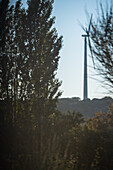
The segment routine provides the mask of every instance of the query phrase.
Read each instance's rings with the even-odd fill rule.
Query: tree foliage
[[[58,66],[59,56],[59,52],[61,48],[62,44],[62,37],[58,37],[56,29],[53,27],[54,21],[54,17],[51,17],[52,7],[53,1],[42,1],[40,0],[36,1],[34,0],[28,1],[28,9],[26,10],[22,7],[21,0],[17,0],[14,6],[8,7],[8,1],[7,6],[3,8],[5,1],[1,1],[1,12],[3,16],[1,18],[1,22],[3,22],[2,30],[1,49],[1,71],[0,69],[1,77],[0,90],[1,95],[0,96],[1,100],[5,100],[10,99],[14,109],[14,113],[18,111],[16,109],[17,101],[22,100],[20,101],[31,100],[37,103],[43,108],[42,105],[44,105],[51,109],[55,108],[56,103],[57,99],[62,93],[57,90],[61,84],[57,78],[56,80],[56,73]],[[47,110],[45,107],[45,113]]]
[[[89,28],[85,30],[86,32],[89,36],[91,41],[90,42],[92,43],[89,43],[90,51],[91,49],[92,58],[94,61],[94,67],[98,72],[104,79],[104,83],[109,86],[109,92],[113,92],[113,8],[112,4],[108,7],[106,8],[106,12],[104,9],[101,3],[100,5],[100,10],[98,10],[98,14],[96,20],[95,19],[91,17],[91,19],[89,23]]]

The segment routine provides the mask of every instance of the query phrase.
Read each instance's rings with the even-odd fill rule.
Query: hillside
[[[92,116],[94,116],[96,112],[105,112],[105,114],[108,110],[108,106],[110,106],[113,101],[113,99],[110,97],[105,97],[101,99],[93,98],[95,99],[89,100],[91,99],[84,100],[80,100],[80,98],[76,97],[72,97],[74,98],[62,98],[58,100],[58,104],[57,106],[58,110],[62,112],[62,113],[66,113],[68,111],[73,112],[71,111],[75,111],[74,110],[83,114],[84,118],[94,117]]]

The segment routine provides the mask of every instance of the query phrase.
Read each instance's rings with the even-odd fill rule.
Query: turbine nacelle
[[[89,37],[89,35],[87,34],[83,34],[82,37]]]

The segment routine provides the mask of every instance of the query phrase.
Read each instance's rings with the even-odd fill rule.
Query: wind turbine
[[[88,30],[87,29],[83,29],[85,28],[83,27],[82,26],[83,30],[87,33],[81,36],[84,37],[84,79],[83,94],[83,100],[86,100],[88,97],[88,85],[87,81],[88,83],[87,70],[87,39],[88,37],[89,46],[92,58],[93,62],[94,65],[94,61],[93,57],[91,44],[89,36],[90,28],[92,20],[92,14],[90,20]]]

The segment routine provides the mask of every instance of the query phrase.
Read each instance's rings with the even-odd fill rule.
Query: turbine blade
[[[91,14],[91,16],[88,29],[88,34],[90,31],[91,25],[93,14]]]
[[[95,70],[95,64],[94,60],[92,47],[91,42],[89,37],[88,36],[88,41],[89,47],[91,54],[92,59],[94,67]]]

